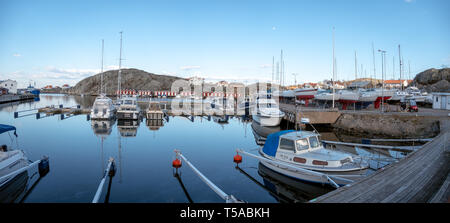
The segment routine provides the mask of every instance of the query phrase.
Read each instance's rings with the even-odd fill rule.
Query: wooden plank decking
[[[449,174],[450,164],[450,119],[445,118],[440,121],[441,129],[441,133],[430,142],[426,144],[420,149],[412,153],[402,160],[396,163],[390,165],[363,179],[348,186],[342,187],[313,200],[310,202],[333,203],[350,203],[354,202],[359,203],[376,203],[383,202],[394,203],[423,202],[432,202],[438,200],[449,200],[444,198],[436,198],[436,195],[445,196],[445,191],[448,191],[448,184],[445,183]]]

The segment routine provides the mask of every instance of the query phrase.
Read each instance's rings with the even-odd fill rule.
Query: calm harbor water
[[[184,117],[171,117],[159,128],[149,128],[145,120],[138,122],[134,128],[122,128],[122,123],[114,122],[97,122],[89,120],[86,115],[80,115],[62,118],[58,115],[46,117],[43,113],[38,120],[34,114],[14,119],[14,112],[47,106],[62,104],[66,107],[79,105],[83,108],[89,108],[94,101],[94,97],[86,97],[42,94],[39,101],[0,105],[0,123],[16,126],[18,135],[17,139],[11,134],[0,134],[0,143],[24,150],[30,160],[40,159],[43,155],[50,156],[50,172],[38,182],[34,188],[29,188],[37,177],[30,173],[27,180],[17,181],[16,189],[18,200],[24,197],[24,202],[91,202],[104,172],[109,157],[113,157],[116,161],[117,170],[111,184],[109,202],[225,202],[204,184],[186,164],[180,168],[176,176],[171,164],[175,156],[174,149],[181,150],[182,154],[206,176],[226,193],[248,202],[305,202],[330,191],[332,188],[303,183],[282,176],[259,165],[257,160],[244,156],[244,160],[237,169],[233,161],[237,147],[257,154],[258,144],[262,145],[264,136],[274,131],[278,131],[282,128],[263,128],[240,117],[232,117],[225,123],[220,123],[214,118],[209,119],[197,117],[192,121]],[[373,151],[346,148],[346,151],[366,156],[384,157],[388,160],[402,157],[407,154],[391,151]],[[370,163],[376,169],[392,161]],[[323,137],[331,139],[335,136],[331,133],[322,133]],[[106,184],[100,201],[104,201],[107,190]],[[32,112],[25,112],[20,115],[32,114]]]

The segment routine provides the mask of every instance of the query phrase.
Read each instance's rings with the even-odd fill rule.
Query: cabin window
[[[311,148],[315,148],[319,147],[319,143],[317,137],[315,136],[311,137],[310,136],[309,140]]]
[[[133,103],[133,101],[131,100],[125,100],[125,103],[123,104],[132,105]]]
[[[280,143],[280,149],[288,150],[291,151],[295,151],[294,142],[294,141],[286,139],[281,138]]]
[[[300,139],[296,141],[297,145],[297,149],[298,151],[303,150],[307,150],[309,147],[308,143],[306,139]]]

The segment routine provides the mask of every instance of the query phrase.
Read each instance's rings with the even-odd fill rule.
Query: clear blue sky
[[[372,41],[377,49],[387,50],[387,77],[392,78],[392,61],[395,56],[395,74],[398,79],[398,44],[402,45],[402,53],[408,72],[408,60],[411,64],[411,73],[415,74],[429,68],[439,68],[444,65],[450,66],[450,0],[397,0],[263,1],[96,1],[40,1],[0,0],[0,79],[16,79],[22,87],[35,80],[39,88],[47,84],[60,85],[65,83],[74,84],[83,78],[99,71],[101,63],[101,38],[105,41],[104,69],[117,69],[119,54],[119,31],[123,31],[123,66],[136,68],[159,74],[169,74],[187,77],[195,75],[213,79],[241,80],[248,79],[271,80],[272,56],[278,57],[283,48],[286,68],[287,83],[294,83],[293,73],[298,73],[297,82],[316,81],[332,78],[332,26],[336,29],[336,52],[338,79],[349,79],[354,77],[354,52],[358,54],[358,69],[363,65],[363,74],[373,75]],[[376,51],[376,62],[377,78],[381,78],[380,54]]]

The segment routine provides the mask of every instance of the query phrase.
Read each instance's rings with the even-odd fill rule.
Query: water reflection
[[[236,166],[236,169],[246,176],[256,184],[265,190],[280,203],[291,203],[306,202],[333,190],[333,188],[326,186],[322,186],[300,181],[286,176],[273,171],[263,165],[260,162],[258,165],[258,173],[263,179],[263,183],[261,183],[245,171],[238,166]]]
[[[138,128],[140,124],[140,120],[139,119],[137,120],[118,120],[118,121],[117,127],[119,131],[121,137],[136,137]]]
[[[115,119],[111,119],[113,120],[91,120],[91,124],[93,131],[95,135],[103,138],[103,139],[110,135],[112,131],[112,128],[115,123]]]
[[[280,126],[270,127],[262,126],[256,122],[254,121],[252,121],[251,128],[252,126],[252,131],[254,135],[256,144],[261,146],[264,145],[266,140],[268,136],[269,135],[273,133],[278,132],[282,130]]]
[[[164,120],[162,119],[147,119],[146,122],[146,124],[150,131],[157,131],[162,127],[164,126]]]

